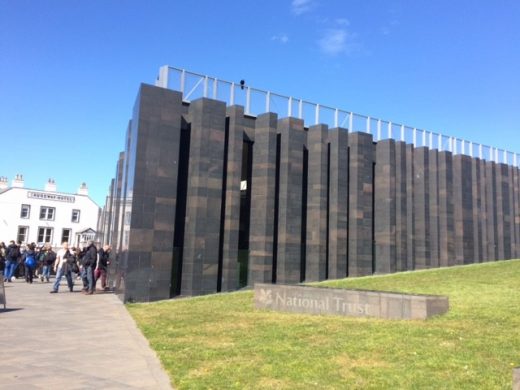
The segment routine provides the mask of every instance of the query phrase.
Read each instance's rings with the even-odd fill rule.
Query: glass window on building
[[[20,218],[28,219],[30,216],[30,205],[24,204],[22,204],[21,209]]]
[[[55,208],[51,207],[43,206],[41,206],[40,211],[40,220],[54,220],[55,212]]]
[[[51,242],[52,240],[53,229],[52,228],[44,227],[40,227],[38,230],[38,243],[42,243]]]
[[[80,219],[80,210],[75,209],[73,210],[72,211],[72,216],[71,221],[75,223],[79,223]]]
[[[62,232],[62,238],[60,243],[61,243],[65,242],[70,243],[71,231],[73,230],[69,229],[63,229]]]
[[[26,242],[28,236],[28,232],[29,228],[26,226],[20,226],[18,227],[17,242]]]

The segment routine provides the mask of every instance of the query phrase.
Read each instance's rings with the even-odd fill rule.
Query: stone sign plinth
[[[324,315],[335,315],[359,317],[373,317],[387,319],[426,319],[432,316],[446,313],[449,308],[449,301],[447,296],[418,295],[361,290],[329,288],[307,286],[263,284],[257,283],[254,288],[255,294],[254,299],[256,308],[290,312]]]
[[[518,367],[513,370],[513,382],[512,389],[515,390],[520,390],[520,367]]]

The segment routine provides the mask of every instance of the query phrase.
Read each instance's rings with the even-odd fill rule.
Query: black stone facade
[[[280,118],[272,112],[253,117],[245,115],[242,106],[226,107],[225,103],[205,98],[185,104],[179,92],[142,84],[127,131],[125,152],[121,153],[101,224],[101,236],[118,251],[110,273],[115,286],[124,301],[148,301],[234,290],[255,283],[295,283],[465,264],[518,257],[520,249],[520,176],[516,167],[389,140],[375,142],[370,134],[319,125],[308,126],[298,118]]]

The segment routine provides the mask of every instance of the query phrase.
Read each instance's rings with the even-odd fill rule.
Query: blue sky
[[[244,1],[20,0],[0,0],[0,176],[14,177],[16,173],[23,173],[28,187],[42,188],[48,177],[54,178],[60,191],[74,192],[82,181],[87,182],[93,199],[101,205],[113,175],[118,154],[123,148],[124,135],[140,82],[153,83],[161,65],[167,64],[233,81],[244,79],[253,86],[474,141],[519,152],[520,62],[520,2],[511,0],[485,1],[466,0],[350,1],[301,0],[249,2]]]

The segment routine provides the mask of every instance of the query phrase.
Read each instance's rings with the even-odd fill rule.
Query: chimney
[[[88,188],[86,184],[86,183],[83,182],[80,186],[77,192],[78,195],[88,195]]]
[[[12,187],[15,188],[23,188],[24,186],[24,182],[23,175],[20,174],[16,174],[15,179],[13,179],[12,183]]]
[[[1,177],[0,178],[0,191],[4,190],[8,188],[8,178],[3,176]]]
[[[51,192],[55,192],[57,191],[57,187],[54,179],[50,178],[49,177],[48,181],[45,186],[45,191]]]

